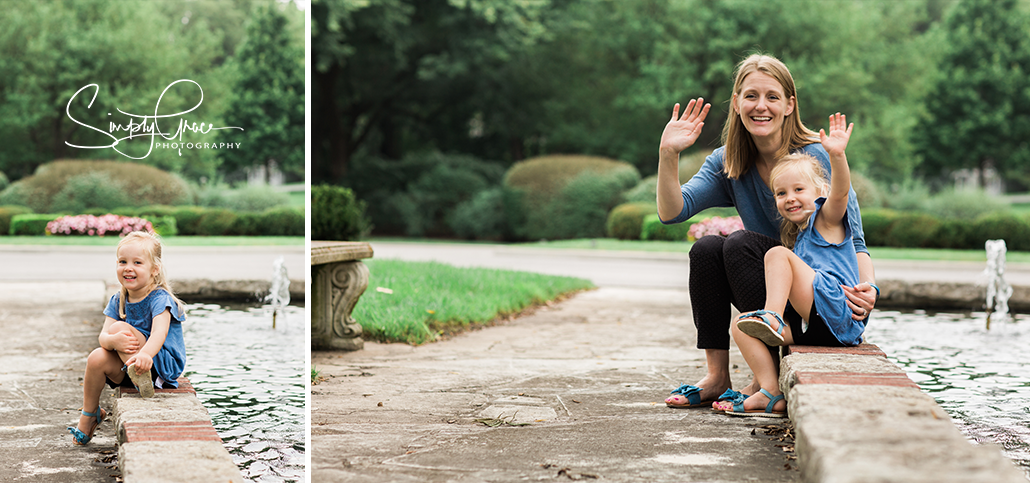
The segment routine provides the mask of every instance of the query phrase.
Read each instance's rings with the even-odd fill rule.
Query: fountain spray
[[[276,317],[279,312],[285,313],[285,308],[290,302],[289,284],[290,283],[283,257],[278,257],[273,264],[273,274],[271,286],[269,294],[263,300],[273,306],[273,310],[272,316],[273,320],[273,330],[276,326]]]
[[[996,316],[1002,322],[1008,319],[1008,301],[1014,290],[1004,278],[1006,251],[1006,242],[1002,239],[997,240],[987,240],[985,246],[987,257],[987,265],[984,272],[987,278],[986,305],[987,316],[985,329],[989,330],[992,315]]]

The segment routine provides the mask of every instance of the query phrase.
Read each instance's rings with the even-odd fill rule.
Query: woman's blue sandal
[[[781,346],[784,342],[783,333],[784,323],[782,317],[775,312],[764,310],[759,310],[739,315],[736,326],[744,333],[762,341],[767,345],[772,346]],[[766,318],[765,315],[773,315],[779,324],[777,329],[773,329],[770,323]]]
[[[97,413],[90,413],[83,410],[81,412],[82,415],[95,418],[95,420],[88,434],[82,432],[76,427],[68,427],[69,432],[73,435],[75,445],[84,445],[90,442],[96,430],[102,421],[106,419],[107,413],[103,409],[98,407]]]
[[[763,388],[759,391],[767,397],[770,398],[770,402],[766,406],[765,410],[746,410],[743,406],[744,400],[735,401],[732,410],[725,411],[725,414],[733,416],[759,417],[774,418],[783,418],[787,416],[786,411],[774,411],[773,408],[776,403],[785,399],[783,394],[774,396]]]
[[[696,386],[684,384],[670,393],[674,395],[664,400],[669,408],[688,408],[709,407],[715,400],[710,400],[702,401],[700,395],[703,389]]]

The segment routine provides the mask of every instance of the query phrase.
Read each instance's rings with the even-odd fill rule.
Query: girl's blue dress
[[[177,379],[184,371],[186,360],[186,350],[183,336],[182,323],[185,317],[172,296],[165,290],[161,288],[156,288],[141,301],[136,303],[126,303],[126,320],[121,319],[119,315],[120,292],[112,296],[103,314],[117,320],[127,322],[149,339],[151,334],[153,317],[162,314],[166,309],[170,311],[171,317],[168,333],[161,349],[153,359],[154,368],[166,386],[178,387]]]

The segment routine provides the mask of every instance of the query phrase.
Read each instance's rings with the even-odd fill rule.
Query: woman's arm
[[[703,103],[703,97],[689,102],[681,117],[679,113],[680,104],[675,104],[671,119],[663,131],[659,151],[659,164],[657,176],[657,204],[659,217],[663,220],[671,220],[680,214],[683,208],[683,201],[679,176],[679,154],[686,149],[694,144],[701,132],[706,117],[711,105]]]

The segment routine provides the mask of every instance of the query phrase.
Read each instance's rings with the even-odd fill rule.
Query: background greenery
[[[266,188],[243,186],[250,170],[275,166],[292,182],[304,181],[304,13],[290,0],[191,0],[143,1],[63,0],[50,2],[10,2],[0,19],[0,124],[0,205],[27,207],[38,213],[70,214],[112,212],[154,205],[193,206],[204,212],[190,220],[176,217],[182,234],[303,234],[303,197]],[[166,136],[176,132],[179,120],[216,127],[235,126],[244,128],[198,133],[187,131],[173,140],[140,136],[120,141],[115,148],[85,149],[72,146],[103,146],[111,143],[110,124],[128,125],[127,113],[155,115],[181,112],[193,108],[192,112],[157,123]],[[237,150],[150,148],[152,142],[240,143]],[[254,225],[259,217],[288,224],[274,233]],[[294,220],[297,212],[302,213],[299,233]],[[0,210],[0,217],[11,223],[6,210]],[[128,133],[116,130],[112,135],[120,138]],[[76,90],[94,84],[74,98]]]
[[[535,233],[504,180],[518,163],[553,155],[585,155],[611,160],[635,169],[642,181],[630,189],[620,189],[621,201],[653,201],[655,146],[674,103],[703,95],[713,106],[698,146],[682,156],[697,163],[716,146],[727,115],[733,68],[748,53],[765,52],[783,59],[792,70],[799,89],[798,109],[808,127],[820,129],[831,112],[845,112],[857,125],[848,153],[862,207],[924,213],[936,218],[972,220],[1010,203],[979,193],[950,193],[955,169],[996,168],[1008,192],[1026,192],[1030,165],[1030,75],[1030,3],[1026,0],[914,0],[902,2],[813,0],[388,0],[373,2],[316,0],[312,1],[313,181],[351,187],[358,200],[365,200],[373,234],[512,240],[573,236]],[[595,186],[570,199],[572,213],[596,209],[602,196]],[[958,196],[988,201],[967,212],[956,212]],[[547,175],[568,186],[573,180],[557,170]],[[604,231],[607,217],[590,229]]]

